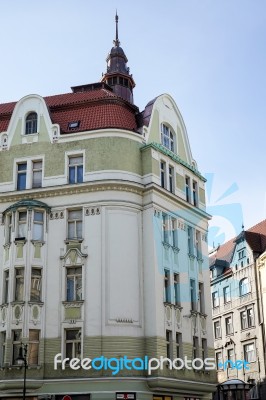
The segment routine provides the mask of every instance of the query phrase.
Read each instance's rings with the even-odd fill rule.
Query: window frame
[[[16,165],[16,190],[19,191],[26,190],[27,188],[27,174],[28,168],[27,161],[22,161],[24,162],[17,162]],[[25,170],[24,168],[20,170],[19,167],[21,166],[25,166]],[[23,179],[22,180],[22,181],[19,180]]]
[[[222,336],[221,326],[221,322],[220,320],[216,320],[216,322],[215,320],[213,324],[214,338],[216,339],[220,339]]]
[[[22,336],[22,329],[12,329],[11,333],[13,334],[11,335],[12,341],[12,353],[11,351],[12,359],[12,365],[16,365],[16,361],[18,357],[19,353],[19,350],[21,346]],[[15,334],[18,333],[19,331],[19,338],[15,340]],[[16,351],[15,353],[15,349],[17,349]]]
[[[31,271],[30,290],[30,302],[41,302],[42,300],[42,290],[43,272],[42,268],[34,266],[32,266]],[[34,286],[36,282],[38,287],[39,285],[40,287],[41,288],[37,289],[37,293],[39,293],[38,297],[34,298]],[[40,271],[40,274],[33,273],[34,269],[36,271]]]
[[[84,154],[82,153],[78,153],[76,154],[68,154],[67,157],[67,161],[68,167],[67,172],[68,170],[67,177],[68,184],[76,184],[83,183],[84,181]],[[82,158],[82,159],[81,163],[77,163],[71,164],[71,159],[79,159],[77,158]],[[71,170],[75,171],[74,172],[74,178],[72,182],[71,174]],[[82,174],[81,180],[79,177],[80,171],[79,173],[81,167],[81,176]]]
[[[24,135],[26,136],[31,135],[38,134],[38,113],[35,111],[29,111],[25,117],[25,122]],[[35,118],[33,118],[29,119],[30,116],[34,116],[33,115],[37,117]]]
[[[83,227],[84,223],[83,208],[75,208],[71,209],[68,209],[67,212],[67,240],[71,240],[78,241],[83,240]],[[70,219],[70,214],[73,212],[80,212],[80,216],[81,217],[77,218]],[[74,236],[70,235],[70,224],[74,224]],[[79,223],[81,223],[80,234],[80,236],[78,236],[78,231],[79,231],[78,227],[77,227]]]
[[[164,270],[164,303],[171,303],[171,277],[170,270],[166,268]]]
[[[243,348],[244,360],[250,363],[252,362],[256,362],[256,351],[255,342],[249,342],[251,343],[247,343],[243,345]],[[248,346],[250,346],[253,345],[253,350],[252,350],[248,352],[246,351],[248,350],[246,350]],[[251,353],[253,357],[251,357],[252,359],[248,356],[246,355],[248,354]]]
[[[71,357],[69,357],[70,359],[73,358],[82,358],[82,329],[81,327],[78,327],[74,328],[65,328],[64,331],[64,354],[66,358],[68,357],[67,350],[67,344],[72,344]],[[71,331],[75,331],[79,332],[76,334],[80,336],[79,337],[78,339],[72,339],[74,338],[68,339],[67,338],[67,333]],[[76,344],[77,346],[77,350],[78,350],[76,354]]]
[[[2,299],[4,304],[8,304],[9,302],[10,283],[10,273],[9,269],[5,269],[3,272],[3,299]]]
[[[228,304],[227,303],[231,302],[231,290],[230,285],[228,285],[224,287],[223,290],[224,304]],[[228,288],[228,294],[226,290],[226,289]]]
[[[38,160],[39,159],[35,159],[31,160],[31,176],[32,174],[31,181],[31,188],[35,189],[36,188],[41,188],[43,185],[43,161],[42,159]],[[41,175],[41,179],[39,180],[35,178],[36,174],[37,174],[40,173]],[[34,164],[42,164],[38,167],[34,167]]]
[[[239,283],[239,296],[241,297],[247,295],[251,292],[250,282],[248,277],[245,277],[241,279]],[[246,283],[243,282],[245,281]]]
[[[161,123],[160,132],[161,144],[166,148],[174,153],[176,153],[176,135],[173,129],[169,124],[163,122]],[[167,143],[168,141],[168,145]]]
[[[65,297],[67,302],[73,302],[82,301],[83,299],[83,269],[82,265],[77,265],[73,266],[66,266],[65,276],[66,284],[66,295]],[[69,292],[68,287],[69,289],[69,285],[68,283],[72,280],[69,280],[69,277],[74,277],[73,298],[70,298],[71,296],[68,295]],[[77,284],[80,278],[81,282],[81,291],[80,298],[78,298],[78,291],[79,289]],[[75,270],[80,270],[80,274],[68,274],[69,271],[74,269]]]
[[[31,366],[35,366],[39,365],[39,361],[40,343],[40,330],[36,329],[29,329],[29,333],[28,352],[28,365]],[[38,348],[37,349],[37,362],[31,362],[31,352],[34,347]],[[31,333],[34,333],[32,332],[37,332],[38,334],[38,338],[31,338]]]
[[[14,270],[14,302],[23,302],[25,301],[25,297],[24,293],[25,289],[25,268],[23,267],[15,267]],[[19,290],[19,284],[22,287],[23,288]],[[19,283],[20,278],[22,283]],[[21,274],[18,273],[20,272]],[[22,270],[22,274],[21,272]],[[20,296],[19,294],[20,292]]]
[[[32,220],[32,240],[35,241],[43,242],[44,240],[44,236],[45,218],[45,214],[43,210],[40,210],[36,208],[32,210],[33,215]],[[38,233],[35,237],[35,229],[37,229],[37,227],[41,227],[41,238],[38,237]],[[42,215],[42,220],[35,219],[35,214],[37,214],[37,213]]]
[[[226,336],[229,336],[234,334],[233,321],[233,315],[227,315],[229,316],[225,317],[225,326]]]

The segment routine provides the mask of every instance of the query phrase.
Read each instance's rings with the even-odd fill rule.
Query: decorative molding
[[[117,323],[133,323],[133,319],[131,318],[125,318],[117,317],[116,320]]]
[[[185,231],[186,229],[186,225],[184,221],[180,219],[178,219],[178,228]]]
[[[85,214],[85,216],[91,216],[100,215],[101,213],[101,207],[87,207],[84,212]]]
[[[55,210],[57,211],[52,211],[50,214],[50,218],[51,220],[58,219],[64,219],[64,210]]]

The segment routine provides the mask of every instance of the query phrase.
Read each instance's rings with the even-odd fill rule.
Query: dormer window
[[[163,124],[161,124],[161,142],[163,146],[164,146],[173,152],[174,152],[174,135],[173,133],[167,125]]]
[[[33,112],[32,112],[26,117],[25,134],[25,135],[37,133],[37,117],[38,119],[37,113]]]

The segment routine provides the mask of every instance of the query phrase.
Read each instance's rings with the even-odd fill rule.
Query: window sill
[[[174,305],[172,303],[168,301],[164,301],[164,305],[165,307],[168,306],[172,307]]]
[[[67,238],[64,242],[66,243],[64,244],[75,243],[81,243],[85,240],[82,238],[76,238],[74,239],[70,238],[72,239]]]
[[[172,246],[167,242],[163,241],[162,243],[165,248],[169,248]]]
[[[72,300],[68,301],[62,301],[62,304],[65,305],[72,305],[70,304],[78,305],[82,305],[84,302],[84,300]]]
[[[172,250],[176,253],[178,253],[180,250],[178,247],[174,246],[172,246]]]
[[[179,309],[180,311],[184,308],[180,305],[182,304],[174,304],[174,308],[177,309]]]
[[[28,240],[24,237],[20,237],[22,238],[15,238],[14,243],[16,244],[21,243],[25,244],[27,241]]]
[[[194,254],[188,253],[188,257],[191,259],[195,259],[196,258]]]
[[[42,240],[37,240],[33,239],[32,238],[31,243],[36,244],[44,245],[46,243]]]
[[[44,304],[44,302],[36,300],[37,301],[31,300],[27,303],[30,305],[38,305],[43,306]]]
[[[9,303],[12,305],[24,305],[25,303],[25,301],[18,301],[16,300]]]

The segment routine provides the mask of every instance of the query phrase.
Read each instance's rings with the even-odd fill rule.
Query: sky
[[[174,99],[183,117],[187,130],[193,156],[201,173],[208,177],[207,192],[208,211],[213,214],[209,240],[216,245],[239,233],[243,223],[245,230],[266,218],[265,152],[266,112],[266,3],[262,0],[183,0],[154,1],[96,0],[0,0],[1,52],[0,75],[0,103],[19,100],[23,96],[34,93],[44,96],[69,92],[72,86],[100,81],[102,72],[106,71],[106,57],[111,48],[115,33],[114,15],[117,8],[119,16],[119,38],[129,61],[128,65],[136,83],[134,94],[135,104],[142,110],[151,99],[163,93],[169,93]]]

